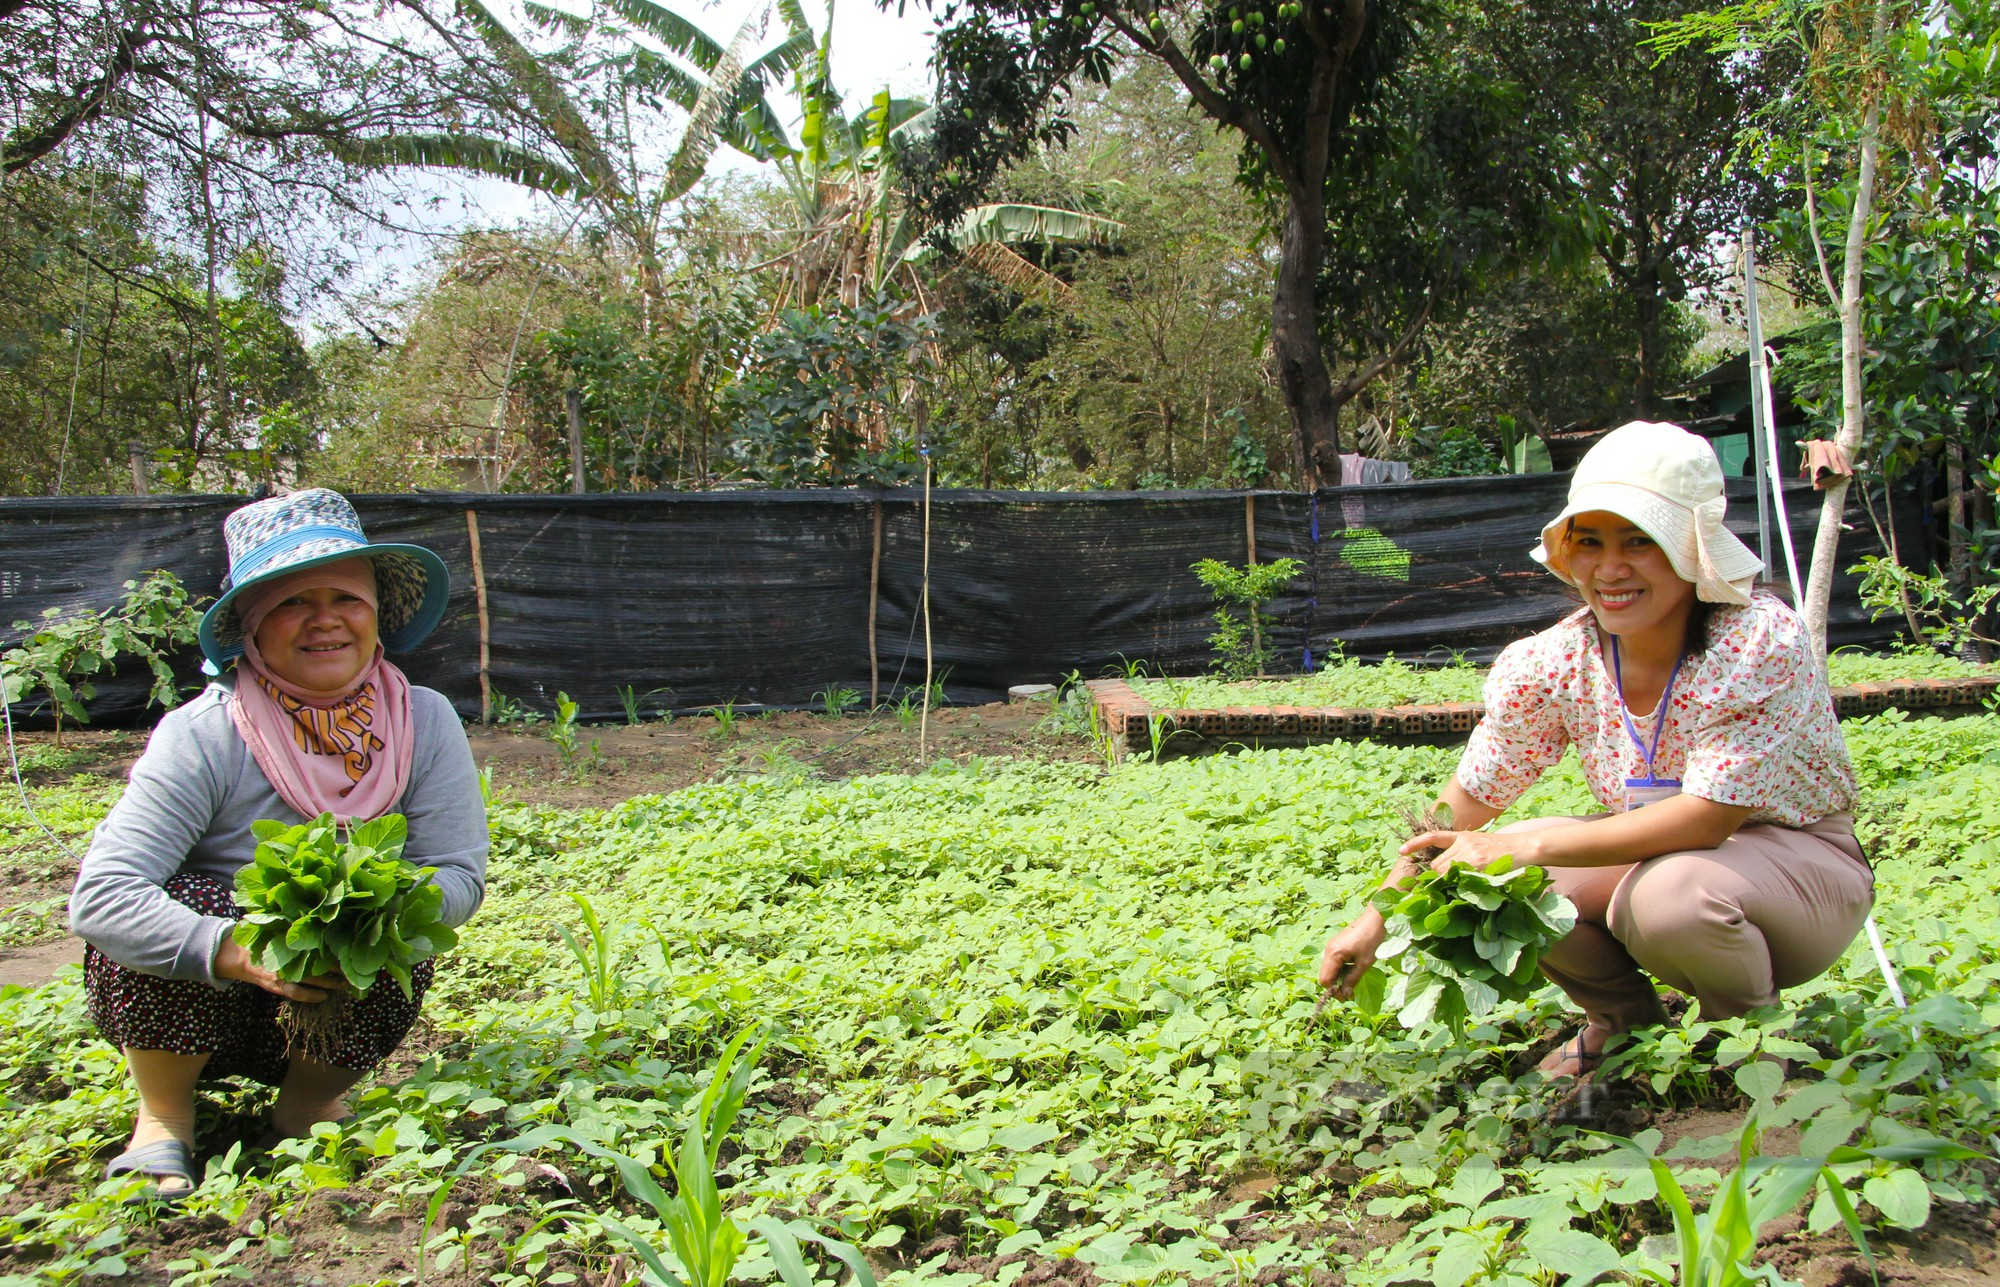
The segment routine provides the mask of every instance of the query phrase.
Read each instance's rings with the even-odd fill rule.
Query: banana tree
[[[531,143],[468,133],[405,133],[348,146],[348,159],[373,166],[448,169],[488,175],[588,207],[629,246],[646,299],[657,302],[665,292],[661,229],[671,207],[698,184],[718,146],[728,145],[760,160],[788,146],[767,92],[800,66],[815,44],[798,0],[776,0],[786,34],[774,47],[754,54],[771,15],[769,2],[755,8],[726,46],[656,0],[600,0],[599,12],[584,18],[529,0],[522,8],[532,21],[583,42],[604,36],[622,45],[588,64],[605,81],[604,105],[594,118],[579,105],[558,69],[526,46],[482,0],[455,0],[504,79],[495,96],[515,96],[537,140]],[[656,171],[642,161],[631,112],[634,101],[675,105],[689,115],[676,147]]]
[[[1069,288],[1011,247],[1031,243],[1104,244],[1115,241],[1122,228],[1116,220],[1086,212],[1015,203],[975,206],[943,230],[920,225],[906,199],[897,157],[929,136],[936,110],[923,101],[878,91],[865,111],[850,119],[831,80],[831,13],[828,26],[797,74],[796,92],[804,108],[798,147],[790,149],[774,138],[765,145],[777,161],[795,220],[792,247],[776,262],[783,275],[782,302],[802,309],[835,297],[851,308],[898,285],[921,301],[925,291],[917,267],[945,246],[963,253],[966,260],[1023,293],[1064,296]]]

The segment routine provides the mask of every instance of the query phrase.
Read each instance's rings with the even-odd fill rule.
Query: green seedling
[[[563,692],[558,692],[555,718],[550,727],[549,736],[566,773],[573,777],[580,777],[594,767],[601,755],[599,740],[593,739],[582,743],[578,718],[579,706]]]
[[[1106,667],[1104,673],[1109,676],[1119,677],[1133,684],[1143,682],[1148,678],[1149,664],[1144,658],[1128,659],[1122,653],[1114,654],[1115,663]]]
[[[247,912],[232,933],[254,959],[292,983],[315,977],[343,977],[355,998],[366,994],[386,972],[408,997],[413,996],[411,967],[456,944],[457,934],[442,922],[443,890],[433,882],[435,868],[418,868],[401,857],[408,826],[402,814],[390,814],[354,827],[344,840],[331,813],[296,827],[265,819],[251,825],[258,842],[252,861],[236,873],[236,895]],[[308,1004],[285,1001],[278,1017],[293,1049],[322,1060],[329,1059],[338,1042],[348,994],[330,990],[324,1002]]]
[[[1237,568],[1213,558],[1200,560],[1191,567],[1200,582],[1210,590],[1216,602],[1214,617],[1217,629],[1208,639],[1216,659],[1217,672],[1229,678],[1243,679],[1263,672],[1270,658],[1263,606],[1289,584],[1305,566],[1300,561],[1288,558]]]
[[[834,718],[838,718],[862,702],[862,696],[856,689],[834,686],[813,693],[813,700],[819,704],[822,714]]]
[[[489,709],[491,723],[504,727],[524,727],[541,721],[542,716],[526,707],[522,701],[509,697],[496,690],[491,693]]]
[[[670,694],[671,690],[664,688],[657,688],[641,693],[637,692],[635,684],[615,687],[628,726],[636,727],[644,721],[641,705],[646,699],[658,694],[666,693]],[[663,720],[671,720],[670,712],[663,712]]]
[[[582,910],[588,946],[566,927],[557,927],[557,933],[581,968],[592,1011],[602,1013],[618,1004],[619,987],[612,936],[601,921],[593,905],[581,894],[571,891],[567,896]]]
[[[710,713],[716,720],[714,734],[718,740],[728,738],[734,734],[736,722],[740,718],[732,699],[710,709]]]

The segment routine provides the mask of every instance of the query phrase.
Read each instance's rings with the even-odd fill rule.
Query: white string
[[[80,865],[83,860],[69,845],[50,829],[33,807],[26,792],[17,755],[11,715],[11,705],[7,699],[7,687],[4,674],[0,674],[0,724],[4,724],[5,738],[12,780],[16,788],[23,808],[28,816],[56,847]]]
[[[76,336],[73,353],[73,367],[58,463],[58,472],[54,495],[62,495],[66,474],[67,456],[70,444],[77,390],[80,383],[81,350],[89,313],[91,274],[94,262],[86,255],[84,259],[84,270],[78,319],[75,325]],[[87,223],[93,223],[97,197],[99,176],[97,168],[93,165],[89,200],[87,208]]]

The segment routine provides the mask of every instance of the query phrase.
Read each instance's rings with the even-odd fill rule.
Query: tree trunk
[[[1633,296],[1636,315],[1637,346],[1635,379],[1632,394],[1632,408],[1635,418],[1650,419],[1656,414],[1660,339],[1663,319],[1665,314],[1658,271],[1642,264],[1638,272],[1638,280]]]
[[[1864,112],[1856,192],[1845,244],[1840,310],[1842,361],[1842,424],[1835,440],[1851,462],[1857,460],[1864,433],[1862,362],[1862,275],[1879,147],[1880,99],[1870,102]],[[1845,476],[1825,490],[1806,589],[1804,617],[1815,646],[1823,661],[1827,651],[1826,629],[1844,505],[1849,483]],[[1877,0],[1872,22],[1870,49],[1879,50],[1886,32],[1888,0]]]
[[[1304,200],[1295,192],[1288,206],[1273,297],[1273,347],[1278,385],[1293,428],[1295,451],[1302,473],[1299,484],[1306,490],[1341,485],[1342,479],[1337,427],[1338,409],[1319,334],[1315,281],[1323,259],[1325,231],[1324,199],[1316,185]]]

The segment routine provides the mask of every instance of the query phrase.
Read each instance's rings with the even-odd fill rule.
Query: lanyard
[[[1615,635],[1610,637],[1614,677],[1620,701],[1621,716],[1631,741],[1644,758],[1646,770],[1645,784],[1659,783],[1654,774],[1654,761],[1667,716],[1667,712],[1679,671],[1685,659],[1685,651],[1677,658],[1656,710],[1651,745],[1642,741],[1624,698],[1618,641]],[[1628,779],[1628,784],[1637,783],[1640,779]]]

